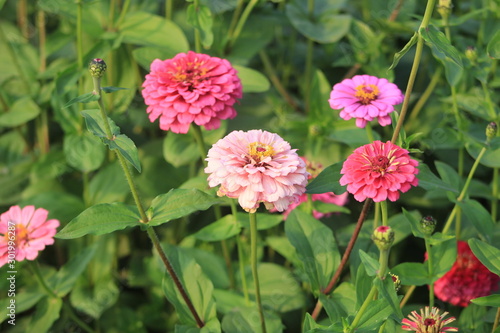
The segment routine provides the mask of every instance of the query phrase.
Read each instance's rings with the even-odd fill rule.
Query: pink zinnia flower
[[[457,258],[450,271],[436,281],[434,285],[434,290],[436,297],[443,301],[463,307],[469,306],[471,300],[476,298],[490,295],[494,291],[498,289],[498,284],[500,280],[499,276],[489,271],[477,258],[471,250],[466,241],[457,241]]]
[[[326,192],[328,193],[314,194],[311,195],[311,200],[334,204],[338,206],[344,206],[346,203],[348,198],[348,194],[344,193],[340,195],[337,195],[332,192]],[[301,157],[306,164],[306,170],[310,174],[308,178],[310,180],[314,178],[323,170],[323,166],[319,163],[309,162],[305,157]],[[300,196],[298,201],[290,204],[287,209],[283,213],[283,218],[286,220],[290,212],[298,206],[304,202],[308,201],[308,195],[304,193]],[[322,213],[313,209],[313,214],[314,218],[319,219],[324,217],[328,217],[332,215],[332,213]]]
[[[418,162],[410,158],[408,151],[388,141],[385,144],[380,141],[374,141],[373,143],[362,146],[356,149],[347,159],[344,163],[340,173],[344,175],[340,179],[340,185],[347,185],[347,191],[354,194],[354,198],[358,201],[363,201],[367,198],[371,198],[376,202],[384,201],[388,198],[391,202],[399,199],[400,194],[408,191],[413,186],[417,186]]]
[[[11,261],[33,260],[38,256],[38,252],[43,250],[46,245],[50,245],[54,243],[53,237],[56,233],[56,229],[59,225],[59,221],[55,219],[47,220],[48,211],[42,208],[37,209],[33,206],[28,206],[21,208],[18,206],[12,206],[8,211],[0,215],[0,267]]]
[[[219,128],[221,119],[233,118],[237,115],[233,105],[242,95],[242,87],[236,71],[227,60],[190,51],[186,54],[182,52],[173,58],[162,61],[158,59],[154,60],[151,65],[151,70],[143,84],[144,90],[142,91],[150,121],[153,122],[160,117],[160,129],[165,130],[170,130],[176,133],[187,133],[192,122],[198,125],[203,125],[206,129],[210,130]]]
[[[219,196],[227,196],[231,198],[237,198],[242,208],[249,212],[255,212],[259,206],[260,202],[264,203],[267,209],[274,208],[281,212],[287,209],[290,203],[297,202],[304,192],[308,177],[304,161],[296,153],[296,149],[291,149],[289,144],[276,134],[260,130],[251,130],[247,132],[239,131],[233,131],[213,145],[208,154],[208,165],[204,171],[210,174],[208,178],[210,187],[221,185],[218,192]]]
[[[420,314],[417,313],[417,311],[412,311],[410,315],[407,316],[411,319],[406,319],[406,318],[402,320],[402,329],[408,331],[413,331],[417,333],[435,333],[454,332],[458,332],[458,329],[455,327],[446,327],[444,326],[456,320],[453,316],[447,319],[444,319],[449,312],[443,312],[443,314],[439,314],[439,309],[435,307],[429,308],[427,305],[424,310],[420,309]]]
[[[329,103],[332,109],[342,109],[339,116],[345,120],[356,118],[356,125],[360,128],[364,128],[367,122],[376,118],[381,126],[385,126],[391,124],[391,119],[389,114],[394,111],[394,105],[400,104],[404,98],[402,93],[395,84],[391,83],[386,78],[379,78],[368,75],[356,75],[350,79],[346,79],[339,83],[335,84],[330,95]]]

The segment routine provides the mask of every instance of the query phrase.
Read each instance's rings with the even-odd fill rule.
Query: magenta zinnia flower
[[[360,128],[364,128],[367,122],[376,118],[381,126],[385,126],[391,124],[391,119],[389,115],[394,109],[394,105],[400,104],[404,98],[403,94],[395,84],[391,83],[386,78],[379,78],[368,75],[356,75],[350,79],[346,79],[339,83],[335,84],[331,92],[329,102],[332,109],[342,109],[339,116],[345,120],[356,118],[356,125]]]
[[[444,326],[456,320],[453,316],[447,319],[444,319],[449,312],[443,312],[443,314],[439,314],[439,309],[433,306],[431,310],[427,305],[424,310],[420,309],[420,314],[417,313],[417,311],[412,311],[410,315],[407,316],[411,319],[406,319],[406,318],[402,320],[402,329],[408,331],[413,331],[417,333],[435,333],[454,332],[458,332],[458,329],[455,327],[446,327]]]
[[[443,301],[448,302],[454,305],[465,307],[469,305],[471,300],[476,298],[490,295],[494,291],[498,289],[498,284],[500,280],[499,276],[489,271],[487,267],[482,264],[472,252],[466,241],[457,241],[457,258],[450,271],[436,281],[434,285],[434,290],[436,297]]]
[[[367,198],[373,199],[373,201],[378,202],[386,200],[395,201],[400,198],[400,192],[404,193],[414,186],[418,186],[418,180],[416,176],[418,173],[418,162],[410,158],[408,151],[388,141],[385,144],[377,140],[370,144],[365,145],[358,148],[350,155],[344,163],[341,172],[340,185],[347,185],[347,191],[353,194],[355,199],[359,201],[363,201]]]
[[[208,165],[204,171],[210,174],[208,180],[211,187],[221,185],[218,191],[219,196],[227,196],[231,198],[237,198],[242,208],[249,212],[255,212],[259,206],[260,202],[264,203],[267,209],[274,208],[281,212],[287,209],[290,203],[297,202],[304,192],[308,177],[304,161],[296,153],[296,149],[291,149],[289,144],[276,134],[260,130],[251,130],[247,132],[239,131],[233,131],[213,145],[208,154]]]
[[[153,122],[160,117],[160,129],[165,130],[170,130],[176,133],[187,133],[191,123],[202,125],[209,130],[219,128],[221,119],[232,119],[237,115],[233,106],[237,99],[242,97],[242,87],[236,71],[227,60],[190,51],[186,54],[182,52],[173,58],[162,61],[156,58],[151,65],[151,71],[146,77],[142,94],[146,103],[150,121]]]
[[[338,206],[343,206],[346,204],[348,195],[347,192],[340,195],[337,195],[332,192],[326,192],[328,193],[314,194],[311,195],[311,200],[334,204]],[[308,161],[305,157],[301,157],[306,164],[306,169],[309,174],[309,180],[313,179],[323,170],[322,164]],[[286,221],[286,219],[291,211],[304,202],[308,201],[308,195],[304,193],[300,196],[298,201],[291,203],[288,207],[283,213],[283,217]],[[314,218],[319,219],[324,217],[328,217],[332,215],[332,213],[322,213],[318,211],[314,210],[312,211]]]
[[[18,206],[12,206],[8,211],[0,215],[0,267],[11,261],[33,260],[38,256],[38,252],[43,250],[46,245],[50,245],[54,243],[53,237],[56,233],[56,229],[59,225],[59,221],[55,219],[47,220],[48,211],[42,208],[37,209],[33,206],[28,206],[21,208]]]

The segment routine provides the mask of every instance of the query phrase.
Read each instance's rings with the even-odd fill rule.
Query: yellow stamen
[[[377,86],[372,84],[363,84],[356,87],[356,91],[355,96],[359,99],[362,104],[366,105],[377,98],[379,93],[379,90]]]
[[[258,142],[254,142],[250,144],[249,144],[248,148],[249,154],[255,161],[255,162],[259,162],[263,160],[266,157],[273,156],[274,154],[274,150],[272,146]]]

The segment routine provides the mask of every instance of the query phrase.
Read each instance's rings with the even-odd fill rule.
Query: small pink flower
[[[466,241],[457,241],[457,258],[450,271],[436,281],[434,285],[434,291],[437,298],[441,300],[458,306],[465,307],[469,305],[471,300],[476,298],[490,295],[494,291],[498,289],[498,284],[500,280],[499,276],[489,271],[487,267],[482,264],[472,252]]]
[[[28,206],[21,208],[18,206],[12,206],[8,211],[0,215],[0,267],[12,260],[18,261],[29,260],[33,260],[38,256],[38,252],[43,250],[46,245],[50,245],[54,243],[53,237],[56,233],[56,229],[59,225],[59,221],[55,219],[47,220],[48,211],[42,208],[37,209],[33,206]]]
[[[347,192],[340,195],[337,195],[332,192],[326,192],[328,193],[314,194],[311,195],[311,200],[334,204],[338,206],[343,206],[346,204],[348,197]],[[306,164],[306,169],[309,173],[309,180],[314,178],[321,172],[323,168],[321,164],[308,161],[305,157],[301,157]],[[298,202],[291,203],[286,211],[283,212],[283,218],[286,220],[290,212],[298,206],[304,202],[308,201],[308,196],[304,192],[299,198]],[[332,215],[332,213],[322,213],[313,209],[313,214],[314,218],[319,219],[324,217],[328,217]]]
[[[417,333],[435,333],[454,332],[458,332],[458,329],[455,327],[446,327],[444,326],[456,320],[453,316],[447,319],[444,319],[449,312],[443,312],[443,314],[439,314],[439,309],[435,307],[429,308],[427,305],[424,310],[420,308],[420,314],[417,313],[417,311],[412,311],[410,315],[407,316],[411,319],[406,319],[406,318],[402,320],[402,329],[408,331],[413,331]]]
[[[355,199],[360,202],[370,198],[377,202],[386,200],[395,201],[399,198],[400,194],[408,191],[413,186],[417,186],[418,162],[410,158],[408,151],[397,146],[388,141],[385,144],[380,141],[374,141],[373,143],[362,146],[356,149],[347,159],[344,163],[340,173],[344,175],[340,179],[340,185],[347,185],[347,191],[353,194]]]
[[[163,60],[155,59],[151,65],[151,70],[143,84],[144,90],[142,91],[150,121],[153,122],[160,117],[160,129],[165,130],[170,130],[176,133],[187,133],[192,122],[209,130],[220,128],[220,119],[232,119],[237,115],[233,106],[237,99],[242,97],[242,87],[236,71],[227,60],[190,51],[186,54],[182,52],[171,59]]]
[[[290,204],[298,201],[300,196],[305,192],[308,176],[304,162],[296,153],[296,149],[291,149],[289,144],[276,134],[260,130],[251,130],[247,132],[239,131],[233,131],[213,145],[208,154],[208,165],[204,171],[210,174],[208,178],[210,187],[221,185],[218,192],[219,196],[227,196],[231,198],[237,198],[242,208],[249,212],[255,212],[259,206],[260,202],[264,203],[267,209],[274,208],[280,212],[286,210]]]
[[[400,104],[404,98],[402,93],[395,84],[389,82],[384,78],[379,78],[368,75],[356,75],[350,79],[346,79],[339,83],[335,84],[330,95],[329,103],[332,109],[342,109],[339,116],[345,120],[349,120],[356,117],[356,125],[360,128],[364,128],[367,122],[376,118],[381,126],[385,126],[391,124],[391,119],[389,114],[394,111],[394,105]]]

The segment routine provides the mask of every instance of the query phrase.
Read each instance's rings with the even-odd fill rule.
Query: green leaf
[[[103,142],[108,145],[111,150],[117,149],[123,156],[127,161],[133,165],[138,172],[141,172],[141,165],[139,159],[138,152],[137,148],[135,144],[130,138],[123,134],[120,134],[115,136],[110,140],[106,138],[102,138]]]
[[[378,329],[380,326],[393,312],[387,300],[383,299],[377,299],[379,300],[371,301],[370,305],[362,315],[360,320],[358,324],[358,329],[355,331],[363,332],[361,331],[367,330],[365,331],[371,330]]]
[[[500,249],[497,248],[477,239],[469,239],[468,243],[472,251],[476,257],[480,260],[482,264],[486,266],[491,272],[500,276]]]
[[[257,221],[257,230],[266,230],[271,228],[279,224],[283,221],[283,216],[280,214],[257,213],[256,217]],[[238,219],[244,228],[250,229],[249,217],[247,213],[237,213]]]
[[[105,148],[101,143],[99,139],[87,132],[80,134],[79,133],[67,134],[64,138],[63,148],[67,163],[74,168],[85,173],[96,170],[101,166],[104,161],[106,152]]]
[[[357,291],[355,286],[350,283],[344,282],[335,288],[334,292],[327,296],[323,294],[319,294],[319,299],[323,305],[326,311],[331,322],[341,322],[342,317],[346,317],[356,311],[356,299]]]
[[[103,87],[100,89],[106,93],[112,93],[116,91],[123,90],[129,90],[129,88],[125,88],[119,87],[107,86],[109,87]]]
[[[315,210],[321,213],[327,213],[325,214],[332,213],[343,213],[350,214],[351,211],[347,208],[343,206],[339,206],[334,204],[323,202],[319,200],[317,200],[312,202],[313,208]]]
[[[62,302],[62,298],[54,298],[47,296],[42,299],[37,305],[34,313],[26,329],[27,332],[36,332],[43,333],[48,332],[54,322],[59,319],[63,301]]]
[[[166,161],[173,165],[175,168],[186,165],[198,160],[200,158],[200,154],[198,149],[196,143],[190,135],[182,134],[178,134],[171,132],[164,138],[163,144],[163,155]]]
[[[487,50],[488,56],[495,59],[500,59],[500,31],[497,31],[493,36],[489,42],[488,41]]]
[[[456,239],[453,238],[442,242],[436,245],[431,247],[432,265],[432,275],[429,274],[431,281],[434,282],[441,277],[450,270],[456,260],[457,256],[457,246]],[[423,264],[429,267],[427,262]]]
[[[304,271],[307,275],[313,291],[315,295],[319,295],[320,291],[326,288],[335,270],[340,262],[340,255],[337,248],[336,242],[331,229],[326,226],[306,213],[296,209],[290,213],[285,224],[285,232],[292,245],[296,248],[298,255],[304,266]]]
[[[286,4],[286,14],[292,25],[301,33],[305,36],[319,43],[333,43],[338,41],[347,34],[350,28],[352,17],[348,15],[337,14],[338,9],[330,5],[328,1],[316,2],[315,5],[316,7],[312,16],[308,12],[307,8],[303,2],[296,0]]]
[[[428,191],[431,190],[441,190],[450,191],[454,193],[458,193],[458,191],[451,186],[446,183],[436,176],[429,168],[426,164],[420,162],[418,167],[419,171],[418,178],[419,182],[418,186]]]
[[[238,71],[237,76],[241,79],[243,93],[257,93],[264,92],[268,91],[270,87],[270,83],[266,76],[256,70],[250,68],[237,65],[232,66]]]
[[[175,328],[175,333],[220,333],[221,331],[221,325],[218,319],[219,318],[213,318],[202,327],[201,329],[195,326],[181,325],[176,325]]]
[[[205,210],[213,205],[221,202],[221,200],[213,197],[206,193],[196,189],[171,189],[168,193],[157,196],[152,202],[147,214],[150,219],[149,225],[156,226],[187,215],[199,210]]]
[[[67,108],[72,105],[78,103],[87,103],[95,101],[98,101],[100,97],[99,95],[92,92],[84,94],[72,99],[63,106],[63,108]]]
[[[444,182],[448,184],[455,189],[456,192],[458,192],[460,188],[460,178],[458,174],[452,167],[447,164],[440,161],[435,161],[435,165],[438,172],[441,178]],[[456,197],[457,196],[455,196],[449,192],[447,192],[449,199],[453,202]]]
[[[480,164],[484,165],[491,168],[500,168],[500,148],[496,148],[492,145],[499,139],[498,137],[491,140],[490,145],[480,160]],[[473,159],[477,159],[480,153],[483,148],[483,144],[476,142],[467,141],[466,146],[467,151]]]
[[[482,306],[500,307],[500,294],[493,294],[495,295],[491,295],[483,297],[476,298],[471,300],[471,302],[476,304]]]
[[[368,275],[369,276],[375,276],[378,272],[380,266],[379,262],[361,249],[360,248],[359,253],[360,257],[363,264]]]
[[[201,37],[201,41],[204,48],[209,49],[213,43],[214,37],[212,30],[213,22],[213,17],[211,11],[209,7],[202,5],[198,5],[196,9],[194,4],[190,4],[187,9],[187,22],[200,32]]]
[[[123,43],[160,47],[174,51],[177,53],[189,51],[189,44],[182,30],[174,23],[159,16],[147,13],[143,11],[135,11],[128,14],[122,22],[119,28],[123,37]]]
[[[233,215],[227,215],[222,218],[212,223],[198,231],[193,236],[197,239],[210,242],[223,240],[228,239],[234,236],[239,234],[242,228],[241,224],[238,221]]]
[[[222,331],[227,332],[250,333],[261,332],[261,327],[257,308],[255,307],[243,307],[237,308],[233,311],[226,314],[222,320]],[[266,329],[268,333],[282,333],[283,327],[280,317],[273,313],[272,312],[264,311],[264,315],[266,324]]]
[[[400,264],[391,269],[391,273],[398,275],[403,285],[414,285],[418,286],[430,284],[430,279],[428,275],[427,263],[406,262],[401,264]],[[454,258],[452,264],[455,261]]]
[[[132,227],[141,225],[140,221],[141,219],[136,208],[134,206],[130,206],[120,203],[114,203],[110,204],[100,204],[90,207],[68,223],[63,229],[56,234],[56,238],[65,239],[71,239],[81,237],[88,234],[100,235],[110,233],[117,230],[122,230],[128,227]]]
[[[36,285],[37,288],[23,288],[23,290],[16,291],[15,300],[15,314],[16,316],[29,309],[30,309],[40,301],[44,297],[48,294]],[[0,317],[0,324],[4,321],[14,319],[10,317],[8,306],[11,306],[11,297],[3,297],[0,301],[0,307],[4,309],[6,315]],[[6,276],[7,279],[10,276]]]
[[[166,254],[170,261],[174,271],[177,272],[179,279],[201,320],[207,322],[216,317],[216,307],[213,295],[213,284],[204,274],[201,268],[192,257],[188,257],[174,246],[163,246]],[[191,325],[197,325],[193,317],[183,298],[174,283],[172,278],[166,272],[163,279],[162,288],[164,293],[167,298],[175,307],[181,323]]]
[[[88,110],[83,110],[81,113],[84,118],[86,122],[87,128],[91,133],[98,137],[102,138],[106,138],[107,136],[104,123],[102,119],[100,109],[90,109]],[[120,134],[120,128],[115,124],[113,120],[108,117],[108,121],[110,125],[112,135],[116,135]]]
[[[395,68],[399,62],[402,57],[410,50],[413,45],[417,43],[418,39],[418,34],[415,32],[411,38],[401,51],[395,53],[392,64],[391,65],[388,70],[391,70]]]
[[[126,196],[129,194],[129,187],[124,177],[122,168],[117,161],[100,169],[98,173],[93,177],[89,184],[88,189],[89,197],[92,204],[108,203],[124,201]]]
[[[466,199],[457,203],[469,221],[473,224],[477,231],[482,234],[488,241],[493,233],[494,223],[490,214],[483,205],[481,205],[478,201],[471,199]]]
[[[400,321],[404,317],[401,310],[400,305],[400,301],[398,297],[396,292],[394,283],[390,275],[387,274],[385,279],[383,280],[375,276],[373,283],[378,290],[382,298],[386,300],[391,307],[393,312],[398,318]]]
[[[133,50],[132,54],[135,60],[145,69],[149,71],[151,63],[156,59],[164,60],[173,58],[178,52],[160,47],[154,47],[147,46],[143,47],[140,47]]]
[[[36,118],[41,112],[39,107],[30,97],[24,97],[14,102],[9,111],[1,114],[0,117],[0,127],[15,127],[26,123],[31,120]]]
[[[322,193],[333,192],[338,196],[346,191],[346,187],[340,185],[339,181],[342,176],[340,173],[344,162],[338,162],[327,167],[315,178],[308,184],[306,189],[306,193],[311,194],[318,194]]]
[[[452,86],[454,86],[458,83],[463,72],[463,66],[460,54],[450,42],[443,33],[430,24],[427,28],[421,28],[419,32],[422,37],[428,44],[435,58],[439,59],[445,67],[445,72],[448,83]]]
[[[402,208],[403,214],[406,220],[410,225],[412,230],[413,236],[421,238],[425,238],[425,236],[421,229],[420,224],[420,222],[412,213],[408,212],[405,208]]]

